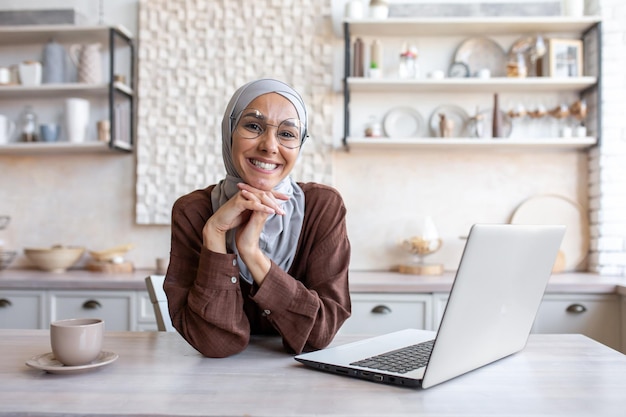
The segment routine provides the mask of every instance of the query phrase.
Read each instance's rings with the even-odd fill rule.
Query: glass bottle
[[[26,106],[21,116],[20,123],[20,140],[23,142],[34,142],[38,141],[38,129],[37,116],[34,111],[30,105]]]
[[[496,92],[494,95],[494,100],[492,120],[492,138],[498,138],[503,137],[503,120],[502,113],[500,109],[498,94]]]

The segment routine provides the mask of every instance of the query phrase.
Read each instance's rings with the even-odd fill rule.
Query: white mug
[[[67,138],[69,142],[76,143],[84,142],[86,139],[90,116],[90,106],[89,101],[79,98],[70,98],[65,100],[65,119]]]
[[[42,66],[40,62],[36,61],[25,61],[20,63],[18,67],[19,77],[22,85],[27,86],[37,86],[41,84],[42,78]]]
[[[0,115],[0,144],[8,143],[14,132],[16,127],[15,123],[7,117],[3,115]]]
[[[0,67],[0,85],[7,85],[11,83],[11,70],[7,67]]]

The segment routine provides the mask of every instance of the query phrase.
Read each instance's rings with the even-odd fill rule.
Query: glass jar
[[[407,51],[400,54],[399,73],[399,77],[402,79],[408,79],[417,78],[419,75],[419,69],[417,59],[417,54],[412,51]]]
[[[37,116],[31,106],[26,106],[21,116],[20,121],[20,141],[25,142],[34,142],[38,141],[38,129]]]

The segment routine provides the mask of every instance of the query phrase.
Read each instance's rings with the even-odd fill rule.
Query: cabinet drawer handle
[[[0,299],[0,308],[9,307],[12,305],[11,301],[7,299]]]
[[[94,300],[88,300],[82,305],[83,309],[94,310],[102,307],[100,303],[98,301]]]
[[[580,314],[586,312],[587,310],[585,306],[580,304],[572,304],[566,308],[566,311],[569,313]]]
[[[389,314],[393,311],[390,308],[384,305],[376,305],[371,311],[372,313],[377,314]]]

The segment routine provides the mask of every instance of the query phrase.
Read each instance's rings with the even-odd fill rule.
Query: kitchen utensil
[[[0,114],[0,144],[4,144],[9,142],[16,129],[16,124],[6,116]]]
[[[76,66],[78,71],[78,83],[97,84],[102,82],[102,78],[101,43],[93,43],[91,44],[74,44],[69,47],[69,55],[73,62]]]
[[[9,68],[7,67],[0,67],[0,85],[9,85],[11,82],[11,72]]]
[[[450,137],[460,137],[465,133],[467,121],[469,120],[469,116],[461,107],[453,105],[441,105],[434,110],[430,117],[429,123],[431,135],[434,137],[441,137],[439,122],[440,122],[440,115],[444,114],[447,120],[453,120],[453,128]]]
[[[398,138],[415,138],[423,135],[425,124],[421,114],[415,109],[408,107],[398,107],[389,111],[385,116],[383,122],[383,128],[386,136]]]
[[[490,70],[492,77],[502,77],[506,75],[506,54],[502,47],[494,41],[488,38],[476,37],[478,38],[470,38],[466,40],[458,47],[453,60],[455,62],[464,62],[469,68],[470,72],[470,76],[475,76],[481,69],[486,68]]]
[[[17,254],[17,252],[16,251],[12,251],[2,250],[0,247],[0,270],[6,269],[12,262]]]
[[[88,364],[75,366],[66,366],[56,359],[52,352],[34,356],[26,362],[26,365],[35,369],[45,371],[52,374],[78,374],[90,371],[107,365],[113,362],[119,358],[119,355],[113,352],[101,351],[97,358]]]
[[[108,120],[101,120],[97,122],[97,126],[98,140],[101,141],[105,142],[109,142],[110,138],[110,121]]]
[[[18,67],[19,76],[21,84],[25,86],[36,86],[41,84],[42,78],[42,66],[40,62],[36,61],[25,61],[20,63]]]
[[[58,137],[59,129],[59,125],[54,123],[49,123],[40,125],[40,136],[42,141],[47,142],[53,142],[57,141]]]
[[[101,351],[104,335],[104,320],[96,318],[79,318],[77,319],[70,319],[53,321],[50,325],[50,340],[53,354],[57,360],[67,366],[80,366],[87,365],[98,357]]]
[[[64,47],[51,39],[45,46],[42,53],[43,59],[43,83],[65,83],[65,78],[67,55]]]
[[[95,260],[104,262],[108,261],[112,261],[117,258],[124,258],[124,256],[127,252],[136,246],[133,244],[125,244],[98,251],[89,251],[89,255]]]
[[[20,141],[25,142],[35,142],[39,140],[38,133],[38,129],[37,116],[33,110],[32,106],[26,106],[21,116],[20,121]]]
[[[66,131],[69,142],[76,143],[80,143],[86,141],[87,129],[89,124],[90,114],[90,106],[89,101],[79,98],[70,98],[65,100],[65,115]]]
[[[27,258],[37,267],[42,270],[57,273],[62,273],[75,264],[80,258],[84,252],[84,248],[79,247],[54,246],[49,248],[25,248],[24,252]]]

